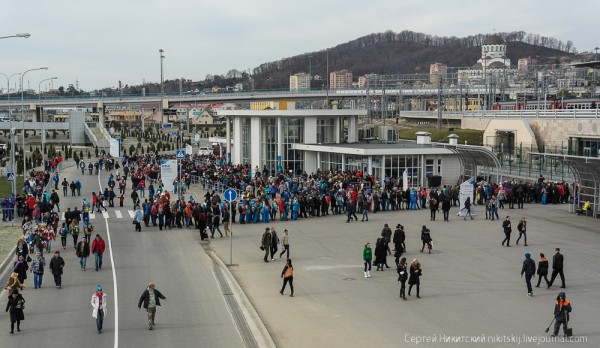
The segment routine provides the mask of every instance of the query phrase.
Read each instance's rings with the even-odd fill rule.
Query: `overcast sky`
[[[229,69],[248,70],[266,62],[309,52],[319,51],[371,33],[408,30],[442,36],[466,36],[480,33],[507,32],[520,30],[556,38],[564,42],[571,40],[579,51],[591,51],[600,44],[600,21],[594,18],[600,11],[600,1],[570,2],[551,0],[529,0],[497,2],[462,0],[439,0],[417,1],[385,0],[361,1],[345,0],[103,0],[4,0],[1,7],[0,37],[26,31],[32,35],[27,39],[15,38],[0,40],[0,72],[8,75],[43,66],[50,67],[48,71],[32,71],[25,76],[25,85],[37,90],[41,79],[57,76],[54,87],[78,83],[82,90],[118,86],[118,80],[130,85],[160,81],[160,66],[159,49],[165,49],[164,69],[165,79],[187,78],[195,81],[204,79],[207,74],[225,74]],[[0,74],[0,85],[5,88],[6,80]]]

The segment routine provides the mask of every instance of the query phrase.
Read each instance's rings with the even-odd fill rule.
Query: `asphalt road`
[[[9,335],[10,321],[7,313],[0,316],[0,346],[26,346],[73,347],[90,344],[96,347],[197,347],[201,346],[220,347],[242,347],[244,344],[213,272],[213,263],[200,244],[199,235],[192,230],[166,230],[160,231],[156,228],[144,228],[142,233],[135,232],[129,213],[133,208],[130,199],[125,199],[125,207],[110,208],[106,218],[101,214],[94,214],[95,233],[99,233],[107,243],[102,270],[94,272],[94,258],[89,256],[87,271],[81,271],[70,237],[63,255],[66,263],[62,289],[55,288],[51,272],[45,272],[42,289],[33,289],[33,275],[29,275],[23,295],[27,301],[25,313],[26,318],[22,325],[23,331],[14,335]],[[60,174],[70,180],[78,176],[83,182],[82,197],[61,197],[61,209],[80,207],[84,194],[90,201],[92,190],[97,191],[108,183],[105,171],[99,176],[80,175],[73,167]],[[149,282],[156,282],[157,288],[168,298],[157,311],[156,325],[153,331],[149,331],[144,309],[138,310],[137,305],[139,297]],[[109,305],[102,335],[97,333],[90,303],[91,298],[97,284],[101,284],[108,295]],[[53,252],[60,246],[58,238],[53,247]],[[48,264],[52,255],[46,255]],[[2,306],[6,303],[3,297]]]

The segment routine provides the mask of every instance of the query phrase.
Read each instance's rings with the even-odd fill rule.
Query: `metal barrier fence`
[[[238,196],[238,197],[242,197],[242,191],[236,188],[226,185],[218,179],[212,180],[208,178],[195,175],[190,175],[190,179],[191,183],[197,184],[201,184],[203,190],[212,191],[222,194],[226,190],[231,188],[235,190]]]

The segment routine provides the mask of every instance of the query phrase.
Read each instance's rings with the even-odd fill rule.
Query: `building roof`
[[[408,155],[449,154],[453,154],[453,151],[442,148],[437,148],[429,144],[418,144],[414,141],[403,140],[397,143],[362,143],[318,144],[292,144],[292,148],[298,150],[312,151],[330,153],[337,153],[350,155],[367,156],[390,155]]]
[[[500,36],[496,34],[489,36],[483,41],[483,45],[498,45],[505,44],[505,43],[504,39]]]
[[[284,117],[316,117],[323,116],[321,117],[334,116],[340,117],[349,116],[367,116],[367,109],[295,109],[293,110],[219,110],[219,116],[246,116],[269,117],[283,116]]]

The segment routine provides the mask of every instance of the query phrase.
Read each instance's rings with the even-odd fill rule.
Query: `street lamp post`
[[[13,37],[20,38],[29,38],[31,35],[28,33],[18,33],[14,35],[0,37],[0,39],[13,38]]]
[[[43,108],[40,107],[40,129],[41,133],[40,135],[42,150],[42,159],[44,162],[46,158],[45,155],[45,141],[46,139],[44,127]],[[39,98],[41,101],[41,84],[46,81],[49,81],[57,79],[59,77],[54,77],[46,79],[40,81],[38,89]]]
[[[9,76],[2,73],[0,73],[2,75],[7,79],[7,97],[10,122],[10,135],[11,143],[10,162],[11,164],[9,169],[11,173],[16,173],[15,156],[15,132],[13,128],[13,123],[11,106],[10,101],[10,79],[14,76],[20,75],[22,73],[15,73]],[[12,189],[12,193],[15,198],[16,196],[16,178],[14,178],[11,185]],[[13,217],[16,217],[16,203],[15,205],[15,210],[13,213]]]
[[[161,90],[160,99],[160,103],[159,110],[160,108],[161,125],[164,121],[163,100],[164,94],[164,84],[163,65],[163,61],[165,57],[163,54],[164,50],[163,49],[159,49],[160,57],[160,69],[161,77],[160,75],[161,82],[160,86]]]
[[[51,78],[45,79],[40,81],[38,88],[38,96],[41,101],[41,85],[43,82],[57,79],[59,77],[53,77]]]
[[[41,68],[36,68],[27,70],[21,74],[21,117],[22,127],[23,135],[22,133],[23,139],[22,143],[23,151],[23,177],[25,181],[26,169],[26,159],[24,154],[25,150],[25,129],[23,109],[24,109],[24,92],[23,83],[24,77],[28,72],[38,70],[46,70],[49,68],[47,67],[39,67]]]

